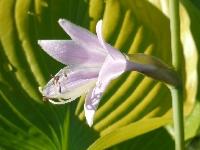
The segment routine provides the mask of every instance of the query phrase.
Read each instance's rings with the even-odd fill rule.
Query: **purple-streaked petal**
[[[46,53],[47,53],[52,57],[58,61],[64,64],[69,65],[74,65],[93,66],[101,66],[103,63],[105,59],[105,55],[100,53],[98,53],[95,51],[89,51],[89,50],[82,47],[71,40],[39,40],[38,43]]]
[[[70,101],[74,100],[75,99],[85,93],[86,93],[94,86],[98,76],[99,70],[99,68],[89,68],[71,67],[66,67],[62,69],[47,83],[47,84],[41,91],[43,96],[49,99],[64,99]]]
[[[101,47],[101,46],[96,35],[81,27],[74,24],[67,20],[63,19],[59,19],[59,21],[58,21],[60,25],[64,30],[72,39],[73,40],[78,44],[79,44],[86,49],[89,49],[91,51],[95,51],[101,54],[106,54],[105,50],[102,48]]]
[[[110,45],[105,42],[104,41],[103,35],[102,32],[103,31],[102,28],[102,20],[100,20],[97,22],[96,29],[97,36],[101,45],[113,59],[123,59],[124,55],[123,57],[123,54],[116,49],[114,48]]]
[[[125,72],[127,68],[126,69],[127,62],[124,56],[124,59],[113,60],[113,58],[112,57],[108,55],[100,71],[96,85],[93,90],[89,93],[86,99],[85,104],[84,106],[86,119],[89,126],[92,126],[93,122],[93,118],[96,110],[99,104],[101,98],[107,86],[111,81],[119,76],[124,72]]]
[[[98,80],[98,82],[104,84],[104,83],[108,83],[112,80],[116,78],[121,75],[121,74],[127,70],[127,61],[125,57],[122,59],[113,60],[111,56],[108,55],[106,58],[104,63],[99,73]]]

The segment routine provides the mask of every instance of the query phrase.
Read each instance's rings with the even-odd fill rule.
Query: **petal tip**
[[[39,85],[38,89],[41,94],[43,89],[41,86],[40,87]]]
[[[73,27],[73,24],[69,21],[65,19],[62,19],[62,18],[58,20],[58,22],[61,27],[61,29],[62,27],[64,31],[68,34],[71,28],[72,25]]]
[[[40,47],[44,50],[45,50],[45,48],[48,42],[46,41],[48,40],[38,40],[37,42]]]
[[[102,24],[103,20],[101,19],[97,22],[97,26],[98,25]]]
[[[95,112],[94,110],[87,109],[85,105],[85,114],[87,123],[89,126],[90,128],[93,124],[93,119]]]
[[[88,122],[87,120],[87,125],[88,123],[89,127],[92,127],[93,123],[93,121]]]
[[[102,19],[98,21],[96,25],[96,32],[99,33],[97,32],[102,32],[102,23],[103,23]]]
[[[58,21],[59,25],[63,28],[64,28],[64,29],[70,25],[70,21],[66,20],[67,19],[60,18]]]
[[[37,42],[40,46],[42,42],[42,40],[39,40]]]
[[[61,24],[65,22],[66,20],[62,18],[61,17],[58,21],[59,24]]]

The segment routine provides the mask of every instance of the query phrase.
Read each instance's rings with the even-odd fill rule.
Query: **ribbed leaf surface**
[[[141,147],[141,141],[148,141],[153,149],[160,148],[154,140],[160,135],[171,145],[166,145],[167,148],[173,146],[172,140],[164,129],[159,130],[145,134],[150,131],[154,130],[171,122],[171,97],[168,89],[163,83],[159,82],[135,72],[126,73],[112,82],[104,94],[99,107],[96,113],[93,127],[89,128],[86,123],[83,110],[84,96],[74,102],[60,106],[55,106],[43,102],[37,87],[44,85],[51,77],[51,74],[55,74],[63,66],[51,58],[41,50],[37,44],[37,39],[65,39],[69,38],[62,30],[56,21],[60,18],[65,18],[94,32],[96,23],[99,19],[103,18],[103,31],[106,41],[123,52],[128,54],[141,53],[149,54],[157,57],[163,60],[167,64],[171,65],[170,38],[170,33],[168,13],[168,1],[156,0],[89,0],[0,0],[0,149],[23,150],[64,150],[68,149],[72,150],[97,149],[109,148],[118,149],[126,147],[131,144],[130,149]],[[200,32],[199,28],[200,22],[200,12],[188,1],[181,1],[181,38],[183,54],[180,54],[183,65],[183,75],[185,86],[185,115],[189,114],[193,108],[197,91],[197,49],[200,49]],[[193,137],[195,133],[188,135],[188,137]],[[137,136],[137,139],[129,140]],[[118,144],[125,141],[128,141],[123,144]],[[142,149],[150,149],[147,146]],[[161,144],[164,141],[159,140]]]

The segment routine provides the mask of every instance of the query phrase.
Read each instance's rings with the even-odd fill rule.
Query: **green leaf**
[[[155,130],[144,134],[136,137],[120,144],[114,146],[108,149],[110,150],[115,149],[115,150],[128,149],[138,149],[143,150],[156,149],[169,150],[174,150],[174,142],[172,138],[164,128],[160,128]]]
[[[88,149],[91,150],[95,149],[96,150],[105,149],[109,147],[119,143],[121,142],[137,136],[141,134],[152,130],[157,128],[162,124],[164,125],[170,122],[171,119],[169,118],[165,118],[164,117],[160,118],[146,119],[135,122],[123,127],[113,131],[109,133],[104,136],[103,136],[93,143]],[[141,124],[143,124],[143,126],[141,129]]]
[[[200,102],[198,101],[197,101],[195,106],[191,114],[188,116],[186,121],[185,122],[185,137],[187,140],[192,138],[196,136],[199,132],[200,126],[200,122],[199,118],[200,114]]]

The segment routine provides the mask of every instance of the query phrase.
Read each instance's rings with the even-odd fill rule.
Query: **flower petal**
[[[63,19],[59,19],[59,21],[58,21],[60,25],[64,30],[72,39],[73,40],[78,44],[79,44],[83,47],[90,50],[91,51],[95,51],[101,54],[105,55],[106,53],[105,51],[101,46],[96,35],[81,27],[74,24],[67,20]]]
[[[98,78],[98,80],[95,87],[88,95],[85,102],[85,107],[84,105],[86,119],[89,126],[92,126],[93,122],[93,118],[96,110],[99,104],[101,98],[107,86],[111,81],[119,76],[124,72],[126,71],[127,63],[127,62],[124,56],[124,59],[113,60],[113,58],[109,55],[108,55],[100,71]]]
[[[96,53],[96,51],[89,51],[89,50],[82,47],[71,40],[39,40],[38,43],[42,48],[45,52],[46,52],[52,57],[58,61],[64,64],[69,65],[74,65],[93,66],[101,66],[103,63],[105,59],[105,55],[103,54]]]
[[[86,97],[84,106],[84,110],[86,118],[87,124],[91,127],[93,124],[93,118],[96,110],[98,106],[98,104],[100,100],[101,99],[97,99],[96,104],[97,105],[93,104],[94,100],[95,99],[90,98],[92,97],[93,88],[91,88]]]
[[[104,41],[102,31],[103,31],[102,28],[102,20],[100,20],[97,22],[96,29],[97,36],[102,47],[106,50],[107,50],[108,54],[111,55],[112,58],[115,59],[123,59],[124,55],[123,57],[123,54],[116,49],[114,48],[110,45],[105,42]]]
[[[47,84],[41,91],[43,96],[48,99],[62,99],[66,100],[71,101],[75,99],[85,93],[86,93],[94,86],[98,76],[99,68],[87,68],[81,67],[83,68],[77,67],[66,67],[62,69],[47,83]]]

